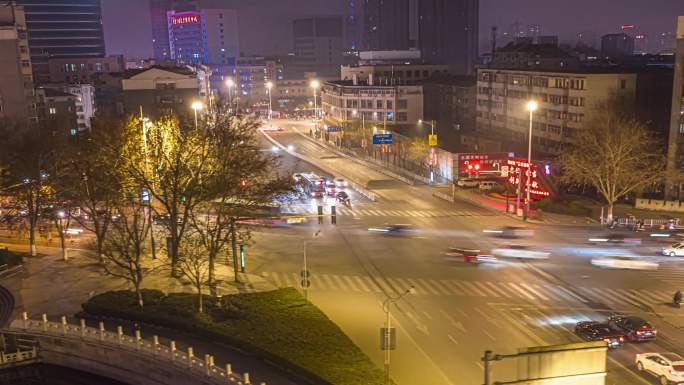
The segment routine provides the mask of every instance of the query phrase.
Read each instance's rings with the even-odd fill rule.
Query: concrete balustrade
[[[121,326],[117,326],[116,331],[112,332],[106,330],[102,321],[97,328],[87,327],[84,319],[80,320],[78,325],[68,323],[65,316],[61,317],[60,322],[50,322],[44,313],[39,320],[31,320],[25,311],[20,319],[15,321],[2,333],[27,335],[37,339],[40,348],[37,353],[42,362],[69,367],[132,383],[147,385],[167,384],[178,385],[190,383],[197,384],[250,384],[250,374],[246,372],[241,376],[234,373],[231,363],[227,363],[224,368],[216,366],[212,355],[206,353],[203,358],[195,357],[194,347],[188,347],[185,353],[177,350],[175,341],[171,341],[168,347],[161,344],[158,336],[154,335],[151,341],[143,339],[140,330],[136,330],[133,336],[126,335]]]

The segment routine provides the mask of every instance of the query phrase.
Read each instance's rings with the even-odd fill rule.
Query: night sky
[[[552,0],[481,0],[480,19],[480,32],[481,48],[487,48],[491,25],[498,25],[500,32],[507,31],[516,20],[524,27],[528,24],[540,24],[542,34],[560,35],[562,41],[574,41],[577,33],[582,32],[589,36],[593,33],[598,39],[603,34],[618,31],[620,25],[633,24],[650,37],[650,47],[654,46],[657,33],[675,31],[676,15],[684,15],[684,0],[574,0],[570,1]],[[291,40],[290,35],[291,19],[299,16],[317,14],[342,14],[345,1],[341,0],[213,0],[220,4],[228,4],[238,9],[241,51],[245,54],[281,54],[290,50]],[[149,11],[147,0],[103,0],[105,32],[108,54],[122,53],[132,57],[152,57]]]

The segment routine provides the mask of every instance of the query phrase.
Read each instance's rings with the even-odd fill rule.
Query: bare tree
[[[198,312],[203,312],[203,290],[209,283],[209,261],[206,250],[203,246],[202,241],[192,233],[187,233],[187,237],[181,245],[180,253],[178,263],[178,268],[182,276],[188,279],[196,290],[198,298]]]
[[[65,262],[68,258],[67,255],[66,242],[66,238],[72,217],[70,210],[67,208],[59,208],[54,210],[52,214],[52,220],[55,227],[57,231],[60,240],[60,244],[62,252],[62,258]]]
[[[128,198],[117,202],[114,212],[118,218],[111,223],[111,227],[106,234],[102,250],[101,261],[106,274],[126,280],[132,285],[137,297],[139,305],[143,307],[143,298],[140,290],[144,278],[143,259],[147,250],[145,240],[151,228],[148,214],[144,211],[149,209],[141,203],[136,195],[130,194]]]
[[[581,129],[575,130],[572,137],[572,144],[561,157],[563,169],[563,181],[569,183],[587,184],[596,188],[608,205],[608,220],[612,220],[614,203],[628,194],[639,190],[662,178],[665,159],[662,145],[648,128],[614,104],[609,103],[599,107]]]

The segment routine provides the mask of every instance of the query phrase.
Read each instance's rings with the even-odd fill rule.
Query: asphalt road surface
[[[594,226],[529,225],[536,231],[533,239],[505,240],[491,236],[483,231],[521,222],[465,201],[451,203],[435,199],[429,186],[411,186],[393,179],[368,166],[344,158],[308,137],[310,123],[302,121],[276,121],[282,131],[268,131],[268,136],[295,155],[302,155],[315,164],[298,161],[284,150],[281,156],[283,169],[289,172],[316,171],[323,173],[318,167],[370,187],[380,197],[376,203],[354,194],[351,207],[338,207],[338,225],[331,225],[328,216],[322,226],[312,221],[292,228],[266,230],[257,234],[253,270],[280,286],[299,287],[304,242],[310,240],[307,251],[311,282],[308,297],[326,312],[381,367],[385,358],[379,347],[379,329],[384,323],[383,300],[414,286],[415,293],[404,297],[392,307],[392,323],[398,330],[398,346],[391,356],[391,376],[399,384],[483,384],[483,368],[480,360],[486,349],[501,354],[514,353],[521,347],[581,341],[572,331],[575,323],[584,320],[600,320],[614,314],[638,315],[650,321],[659,331],[657,341],[622,346],[609,352],[607,384],[656,384],[658,379],[634,371],[635,353],[672,351],[683,353],[682,311],[666,306],[684,276],[684,262],[679,258],[657,257],[658,249],[664,245],[648,239],[638,246],[611,246],[590,244],[588,238],[607,232]],[[444,254],[449,246],[475,247],[485,251],[513,243],[550,253],[550,259],[535,261],[510,260],[478,265],[464,263]],[[635,271],[601,269],[590,264],[591,258],[602,255],[639,255],[661,262],[658,271]],[[367,228],[395,223],[410,224],[419,232],[403,236],[369,232]],[[493,363],[493,381],[516,380],[514,361]],[[292,212],[315,214],[316,205],[324,205],[327,214],[333,202],[304,200],[291,205]],[[312,240],[312,234],[320,229],[321,235]],[[273,143],[264,140],[265,149]]]

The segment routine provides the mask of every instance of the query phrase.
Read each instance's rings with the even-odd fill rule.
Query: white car
[[[457,182],[457,186],[462,187],[478,187],[480,183],[480,181],[471,179],[458,179]]]
[[[346,188],[348,185],[348,183],[344,178],[338,177],[334,179],[334,183],[335,187],[340,188]]]
[[[602,268],[623,269],[642,270],[657,270],[659,266],[658,262],[626,257],[616,256],[618,257],[608,257],[594,258],[591,260],[591,264]]]
[[[518,245],[512,245],[507,248],[497,248],[491,250],[491,254],[496,257],[501,258],[531,259],[548,259],[550,254],[551,253],[531,250],[528,246]]]
[[[672,257],[677,256],[684,256],[684,243],[677,243],[667,248],[663,248],[662,253],[663,255],[672,256]]]
[[[642,353],[637,355],[635,359],[637,370],[648,372],[658,378],[661,385],[667,385],[672,383],[677,384],[684,384],[684,358],[675,353]]]

